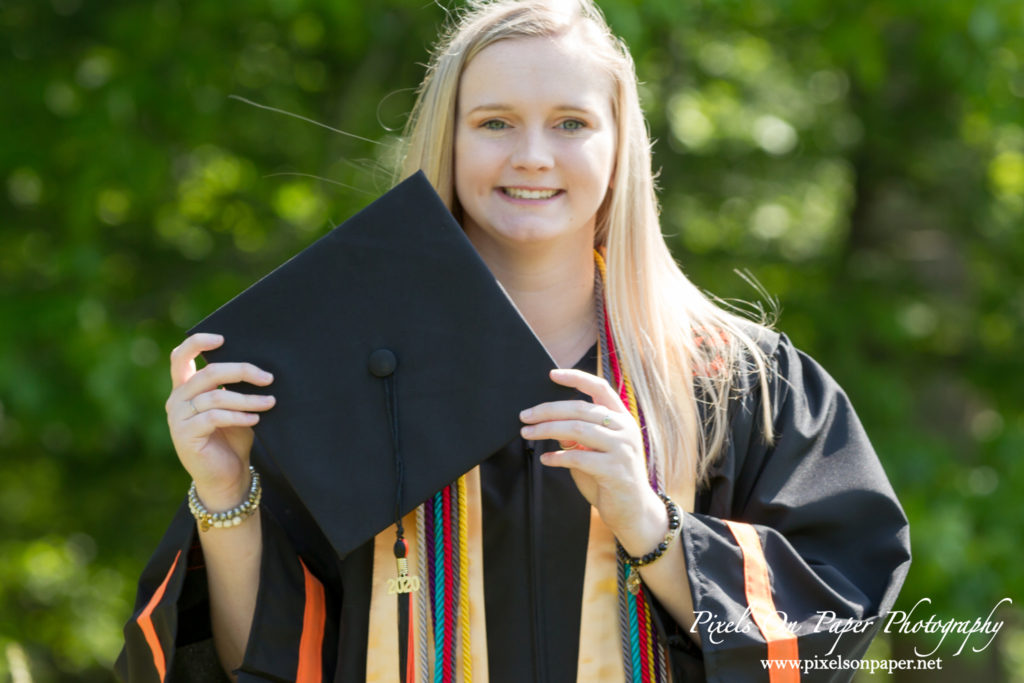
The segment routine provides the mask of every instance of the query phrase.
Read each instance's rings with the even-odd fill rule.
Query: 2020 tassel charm
[[[420,577],[409,574],[407,551],[407,543],[404,538],[396,541],[395,546],[395,554],[398,573],[397,577],[388,580],[388,589],[387,591],[389,595],[413,593],[419,590],[421,584]]]
[[[631,595],[635,596],[640,592],[641,584],[641,579],[639,571],[636,567],[628,566],[628,575],[626,581],[626,587]]]

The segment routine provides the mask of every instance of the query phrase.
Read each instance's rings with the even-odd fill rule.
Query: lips
[[[529,189],[509,187],[502,187],[501,191],[508,196],[516,199],[537,200],[549,199],[560,193],[562,190],[550,189]]]

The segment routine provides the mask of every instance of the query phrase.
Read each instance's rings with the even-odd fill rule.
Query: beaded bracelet
[[[665,505],[668,518],[668,530],[663,541],[650,552],[638,558],[630,556],[617,541],[616,546],[619,559],[628,566],[630,570],[626,583],[628,589],[632,595],[638,594],[640,587],[640,577],[638,569],[651,564],[662,557],[671,544],[679,534],[681,526],[681,520],[678,508],[674,502],[664,492],[656,492]]]
[[[194,480],[188,492],[188,507],[198,524],[201,531],[205,532],[212,528],[223,528],[237,526],[257,511],[262,497],[262,489],[258,472],[250,465],[251,483],[247,497],[243,502],[224,512],[214,513],[209,512],[199,499]]]

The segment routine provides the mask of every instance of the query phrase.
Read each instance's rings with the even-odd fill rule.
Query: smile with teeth
[[[550,199],[561,191],[552,189],[546,190],[531,190],[509,187],[501,187],[503,193],[513,198],[520,199],[535,200]]]

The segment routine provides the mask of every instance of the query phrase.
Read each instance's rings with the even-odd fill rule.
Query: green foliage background
[[[388,145],[402,125],[445,10],[421,0],[253,0],[247,3],[0,0],[0,512],[0,676],[19,681],[107,680],[133,600],[135,579],[189,483],[171,448],[162,407],[169,389],[166,357],[192,323],[388,188]],[[782,305],[780,327],[828,368],[850,392],[911,518],[915,560],[899,606],[930,598],[920,617],[983,618],[1002,597],[1024,597],[1020,547],[1024,513],[1016,493],[1024,487],[1024,364],[1020,339],[1024,329],[1024,6],[1017,0],[958,2],[807,0],[605,0],[603,8],[636,57],[660,169],[665,233],[689,275],[701,286],[727,298],[757,296],[732,270],[748,269]],[[994,645],[978,655],[954,657],[951,640],[940,649],[951,669],[927,680],[956,680],[980,673],[994,680],[1024,680],[1024,625],[1016,607],[997,613],[1008,622]],[[385,143],[373,144],[233,99],[235,95]],[[915,641],[882,637],[874,654],[905,654]]]

